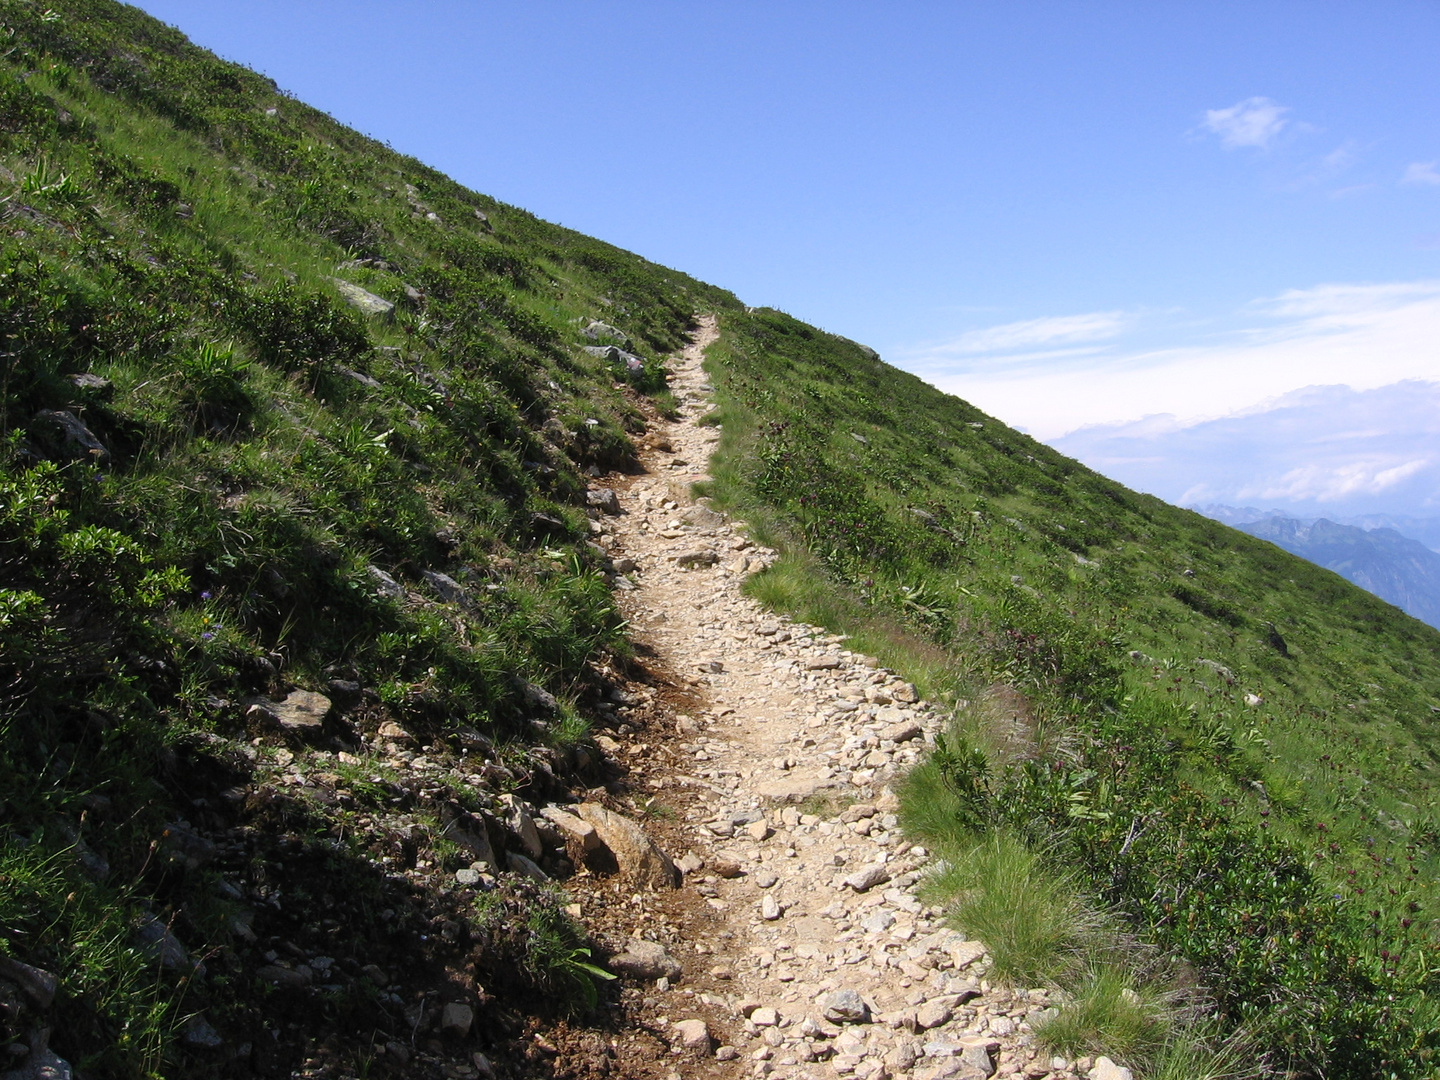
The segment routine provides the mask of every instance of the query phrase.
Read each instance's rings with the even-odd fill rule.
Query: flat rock
[[[676,1043],[685,1049],[695,1051],[708,1053],[712,1045],[712,1038],[705,1020],[696,1018],[679,1021],[673,1027]]]
[[[549,876],[531,859],[517,852],[507,852],[506,861],[508,867],[512,872],[521,874],[537,882],[546,882],[550,880]]]
[[[468,608],[473,602],[467,589],[448,575],[436,571],[426,570],[421,572],[421,577],[443,601]]]
[[[0,1080],[72,1080],[73,1070],[70,1064],[46,1047],[31,1053],[20,1068],[0,1074]]]
[[[874,934],[882,933],[894,926],[896,920],[894,915],[888,911],[881,910],[873,913],[865,918],[862,923],[862,927],[867,933]]]
[[[449,840],[465,850],[472,860],[486,863],[494,870],[502,869],[488,836],[488,832],[481,820],[468,815],[456,818],[445,825],[441,833]]]
[[[48,1009],[53,1002],[58,988],[58,977],[49,971],[20,962],[8,957],[0,956],[0,977],[17,984],[34,1005],[42,1010]]]
[[[277,987],[295,989],[302,988],[310,983],[310,978],[303,972],[275,965],[268,965],[255,970],[256,977]]]
[[[311,691],[295,690],[278,702],[264,698],[256,699],[246,714],[253,720],[268,721],[270,725],[292,734],[310,736],[318,734],[322,728],[324,719],[331,709],[331,699]]]
[[[985,956],[987,951],[983,943],[976,941],[959,941],[946,945],[945,950],[957,970],[962,969],[979,960]]]
[[[857,892],[865,892],[877,885],[884,883],[890,879],[889,871],[884,864],[876,863],[861,868],[844,879],[844,885]]]
[[[689,852],[677,862],[677,867],[684,875],[690,875],[698,872],[705,867],[704,861],[697,855],[693,852]]]
[[[197,1014],[185,1022],[181,1034],[181,1042],[192,1049],[211,1050],[220,1049],[224,1044],[223,1038],[204,1016]]]
[[[913,721],[900,721],[880,731],[880,737],[885,740],[901,743],[913,740],[923,735],[923,729],[919,724]]]
[[[352,307],[367,315],[388,318],[393,314],[396,305],[350,282],[332,277],[332,282],[339,293]]]
[[[139,950],[148,960],[158,963],[163,970],[191,973],[192,968],[197,975],[204,972],[204,964],[193,962],[187,949],[166,924],[153,915],[145,914],[141,918],[134,935]]]
[[[699,548],[686,551],[676,556],[675,562],[682,567],[693,567],[712,566],[719,562],[719,555],[713,550],[705,548]]]
[[[379,568],[372,565],[366,568],[377,593],[384,598],[399,601],[405,598],[405,590],[390,574]]]
[[[474,1021],[474,1011],[471,1006],[461,1003],[447,1003],[442,1010],[439,1026],[442,1032],[460,1038],[468,1036]]]
[[[621,507],[617,493],[613,489],[601,487],[587,489],[586,496],[586,503],[587,507],[598,510],[607,515],[620,515]]]
[[[621,873],[636,883],[650,888],[667,889],[676,887],[679,882],[679,874],[674,864],[637,823],[596,803],[580,803],[577,808],[578,815],[595,828],[602,842],[615,857]]]
[[[868,1021],[870,1015],[868,1006],[858,992],[852,989],[842,989],[823,993],[816,1001],[824,1018],[835,1023],[863,1023]]]
[[[554,806],[542,808],[540,813],[543,818],[558,829],[565,837],[568,843],[573,843],[584,853],[589,853],[600,849],[603,844],[595,827],[576,815]]]
[[[838,655],[828,654],[811,658],[805,661],[805,668],[810,671],[833,670],[840,668],[844,662]]]
[[[1000,1041],[989,1038],[966,1038],[961,1041],[961,1051],[958,1056],[963,1065],[974,1070],[982,1077],[992,1076],[997,1071],[994,1059],[1001,1049]]]
[[[598,320],[593,320],[581,330],[582,335],[593,341],[598,341],[601,337],[611,338],[622,343],[628,343],[628,336],[617,328]]]
[[[639,979],[651,980],[660,978],[679,979],[682,973],[681,965],[658,943],[632,937],[626,944],[624,951],[611,957],[608,965],[615,973]]]
[[[924,1003],[917,1009],[915,1014],[916,1026],[923,1030],[940,1027],[949,1022],[953,1015],[953,1010],[948,1002],[942,999],[933,999]]]
[[[81,420],[68,410],[42,410],[36,413],[36,420],[48,423],[58,429],[65,449],[77,458],[86,458],[98,464],[111,457],[108,449]]]
[[[1094,1066],[1089,1074],[1091,1080],[1133,1080],[1132,1070],[1117,1064],[1105,1056],[1101,1056],[1096,1059]]]
[[[527,856],[534,861],[542,857],[544,849],[536,825],[527,805],[513,794],[506,794],[499,797],[500,805],[505,809],[505,822],[520,840]]]
[[[681,516],[681,520],[685,523],[699,528],[712,529],[722,526],[726,520],[725,516],[705,506],[697,505],[687,509]]]

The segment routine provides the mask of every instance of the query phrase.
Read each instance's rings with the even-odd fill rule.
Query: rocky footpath
[[[625,610],[654,670],[669,672],[671,693],[636,698],[647,739],[673,739],[669,761],[631,779],[679,817],[666,832],[699,915],[673,902],[668,917],[639,895],[632,897],[632,937],[614,944],[657,1033],[668,1033],[676,1063],[672,1076],[689,1076],[702,1061],[730,1066],[715,1075],[913,1080],[1005,1076],[1117,1080],[1129,1074],[1105,1059],[1070,1062],[1039,1050],[1032,1026],[1051,1009],[1048,990],[1000,988],[988,982],[986,947],[950,928],[915,896],[929,853],[909,842],[898,828],[893,782],[932,744],[943,717],[902,680],[823,630],[772,616],[741,592],[747,576],[769,565],[775,554],[747,540],[743,526],[688,497],[720,436],[699,421],[712,406],[701,362],[715,329],[709,324],[673,366],[671,385],[681,403],[681,420],[651,435],[643,474],[594,516],[593,531],[616,565]],[[638,733],[627,744],[602,736],[601,746],[622,757],[646,757]]]
[[[639,473],[600,479],[587,495],[594,543],[604,554],[638,648],[632,666],[599,664],[580,704],[596,726],[590,745],[505,747],[470,729],[426,734],[400,725],[357,671],[337,671],[322,691],[289,686],[240,702],[213,701],[218,726],[237,735],[199,734],[174,750],[173,779],[195,812],[166,826],[153,851],[169,879],[198,874],[213,882],[228,944],[199,957],[187,945],[208,927],[181,910],[146,916],[130,941],[167,978],[192,980],[197,988],[179,1039],[191,1075],[326,1077],[365,1074],[469,1080],[543,1075],[568,1080],[753,1077],[919,1080],[1008,1076],[1126,1080],[1128,1072],[1105,1059],[1064,1061],[1038,1049],[1032,1027],[1053,1007],[1048,990],[992,986],[985,946],[950,927],[915,895],[929,856],[900,833],[893,784],[931,745],[944,720],[909,684],[821,629],[773,616],[743,594],[745,580],[775,560],[736,523],[690,496],[720,435],[700,421],[711,407],[701,359],[717,331],[710,320],[671,368],[680,418],[651,424]],[[555,880],[565,887],[569,912],[596,936],[599,962],[621,979],[587,1023],[566,1022],[558,983],[547,1005],[542,973],[521,974],[535,946],[521,939]],[[0,957],[0,1021],[15,1037],[0,1080],[54,1080],[73,1071],[49,1046],[59,979],[44,969]],[[465,605],[470,584],[433,572],[407,586],[374,569],[375,587],[407,605]],[[204,1009],[207,980],[246,981],[254,1000],[220,1014]],[[521,686],[539,730],[558,719],[557,702],[537,686]],[[103,878],[109,867],[76,833],[74,851]]]

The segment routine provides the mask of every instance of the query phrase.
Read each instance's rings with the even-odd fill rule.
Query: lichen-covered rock
[[[391,317],[395,308],[394,304],[350,282],[340,279],[332,279],[333,284],[344,300],[363,314],[385,318]]]

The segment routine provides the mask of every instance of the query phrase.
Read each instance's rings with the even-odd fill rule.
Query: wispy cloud
[[[1361,149],[1354,140],[1347,140],[1321,159],[1321,164],[1324,169],[1332,173],[1344,171],[1358,162],[1361,158]]]
[[[1242,502],[1257,500],[1265,501],[1334,503],[1369,496],[1381,495],[1424,470],[1430,463],[1430,458],[1417,458],[1395,465],[1387,459],[1304,465],[1290,470],[1273,480],[1243,485],[1235,490],[1235,500]]]
[[[1295,290],[1251,303],[1229,317],[1230,328],[1171,326],[1170,333],[1191,339],[1186,345],[1155,349],[1140,348],[1132,333],[1146,328],[1153,336],[1163,315],[1151,313],[1144,318],[1114,312],[1031,320],[973,331],[937,348],[910,350],[901,363],[938,386],[1042,438],[1053,438],[1087,425],[1116,423],[1160,413],[1173,414],[1181,426],[1232,414],[1310,384],[1346,384],[1362,390],[1410,379],[1440,381],[1440,280],[1372,284],[1330,284]],[[1026,344],[1055,345],[1053,350],[1023,349]]]
[[[1302,516],[1318,513],[1339,516],[1376,512],[1410,514],[1440,506],[1440,382],[1411,380],[1363,391],[1344,386],[1309,386],[1234,415],[1191,425],[1177,424],[1174,417],[1151,417],[1131,423],[1089,427],[1054,441],[1059,448],[1127,484],[1188,505],[1215,502],[1287,507]]]
[[[1112,311],[1067,316],[1045,317],[1008,323],[971,331],[926,350],[934,355],[957,356],[983,354],[1014,353],[1020,350],[1046,349],[1115,338],[1125,330],[1131,320],[1124,312]]]
[[[1440,185],[1440,162],[1412,162],[1404,172],[1399,182],[1403,185],[1420,186],[1435,186]]]
[[[1207,110],[1202,127],[1219,137],[1224,145],[1231,148],[1248,147],[1264,148],[1270,145],[1289,122],[1284,115],[1292,110],[1266,97],[1257,96],[1246,99],[1226,109]]]

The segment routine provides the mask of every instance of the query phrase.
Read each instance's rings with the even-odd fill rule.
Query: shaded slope
[[[697,309],[738,306],[731,295],[472,192],[281,94],[269,80],[210,55],[136,10],[99,0],[42,5],[0,2],[0,857],[0,951],[56,975],[54,1001],[4,998],[0,1034],[14,1061],[48,1029],[54,1050],[92,1076],[291,1074],[300,1069],[433,1075],[442,1060],[473,1070],[470,1050],[490,1052],[502,1074],[533,1074],[524,1014],[561,1015],[594,993],[583,940],[552,889],[503,873],[492,892],[456,889],[455,870],[526,848],[501,794],[539,800],[615,779],[584,738],[628,646],[607,584],[610,563],[588,543],[587,472],[627,466],[647,408],[669,407],[659,358],[683,342]],[[474,1042],[442,1041],[440,1005],[478,1009]]]

